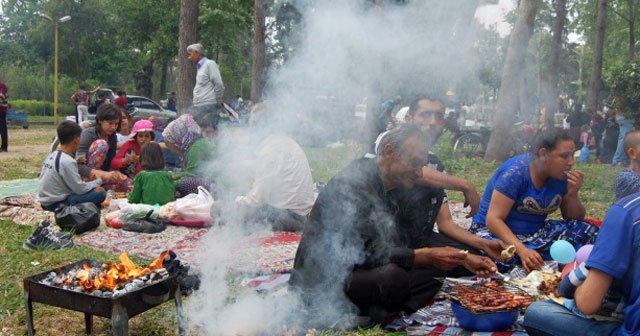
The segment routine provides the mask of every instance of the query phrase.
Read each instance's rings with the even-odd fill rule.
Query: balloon
[[[576,256],[576,262],[579,264],[586,261],[590,254],[593,248],[593,244],[587,244],[582,247],[577,251]]]
[[[563,279],[572,271],[577,268],[579,264],[576,262],[572,262],[566,265],[565,266],[562,271],[561,278]]]
[[[575,248],[568,242],[564,240],[558,240],[551,245],[550,251],[551,257],[556,261],[561,264],[567,264],[575,260],[576,254]]]

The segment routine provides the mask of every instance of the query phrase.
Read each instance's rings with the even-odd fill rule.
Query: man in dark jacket
[[[290,283],[300,292],[310,314],[309,324],[327,327],[345,313],[356,313],[356,306],[362,314],[367,315],[380,323],[386,316],[386,312],[399,310],[416,311],[432,297],[441,285],[434,277],[445,276],[447,271],[461,266],[482,276],[487,276],[496,271],[495,264],[487,258],[469,254],[468,250],[447,246],[447,239],[437,239],[432,229],[442,201],[441,190],[434,190],[433,202],[427,204],[431,227],[415,226],[402,218],[405,212],[399,200],[401,191],[411,189],[422,174],[422,168],[427,159],[428,148],[425,142],[425,134],[415,125],[403,125],[388,133],[381,141],[377,158],[356,160],[331,179],[318,197],[313,207],[298,250]]]

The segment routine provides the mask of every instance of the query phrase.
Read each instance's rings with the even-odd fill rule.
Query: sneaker
[[[47,231],[49,235],[55,235],[57,238],[65,240],[69,240],[72,238],[72,234],[68,232],[64,232],[60,231],[57,229],[47,221],[43,221],[41,224]]]
[[[40,225],[29,238],[27,238],[23,244],[23,248],[31,250],[54,249],[64,249],[73,247],[73,243],[71,240],[58,238],[55,234],[50,234],[46,226]]]

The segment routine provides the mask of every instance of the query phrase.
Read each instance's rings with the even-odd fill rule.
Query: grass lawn
[[[75,247],[69,250],[40,252],[26,251],[21,247],[22,243],[33,231],[32,227],[17,225],[10,221],[0,221],[0,256],[5,264],[0,270],[0,336],[25,334],[25,316],[22,293],[22,281],[24,277],[85,258],[108,261],[116,261],[117,256],[107,253],[97,252],[84,247]],[[48,150],[46,149],[54,133],[53,127],[39,126],[25,130],[14,128],[10,129],[10,156],[3,156],[0,152],[0,179],[33,178],[37,175]],[[587,209],[588,216],[601,219],[614,197],[615,177],[620,168],[596,164],[577,165],[586,176],[580,195]],[[37,304],[34,304],[36,329],[47,329],[42,335],[84,335],[83,314]],[[332,148],[305,148],[315,181],[326,182],[338,171],[359,154],[357,146],[347,146]],[[177,335],[177,329],[174,307],[172,303],[167,303],[130,320],[130,335]],[[469,179],[481,194],[489,178],[495,169],[496,165],[475,160],[453,160],[449,154],[451,149],[447,141],[441,141],[441,145],[435,149],[444,162],[449,173]],[[110,335],[110,323],[108,319],[94,318],[94,335]],[[347,333],[345,335],[390,335],[379,328]],[[450,199],[461,201],[462,195],[456,192],[449,192]],[[317,335],[341,335],[332,331],[322,331]],[[134,259],[139,265],[146,262]],[[39,152],[33,148],[40,148]]]

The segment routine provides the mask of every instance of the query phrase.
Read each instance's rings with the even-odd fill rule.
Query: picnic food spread
[[[562,279],[558,276],[555,276],[555,277],[547,279],[542,280],[540,283],[537,287],[538,290],[540,294],[545,295],[553,295],[557,297],[559,297],[560,296],[557,291],[560,283]]]
[[[464,307],[473,312],[492,312],[521,309],[528,307],[536,299],[520,291],[509,291],[502,285],[495,281],[491,281],[487,283],[470,285],[458,284],[452,287],[451,298],[460,302]]]

